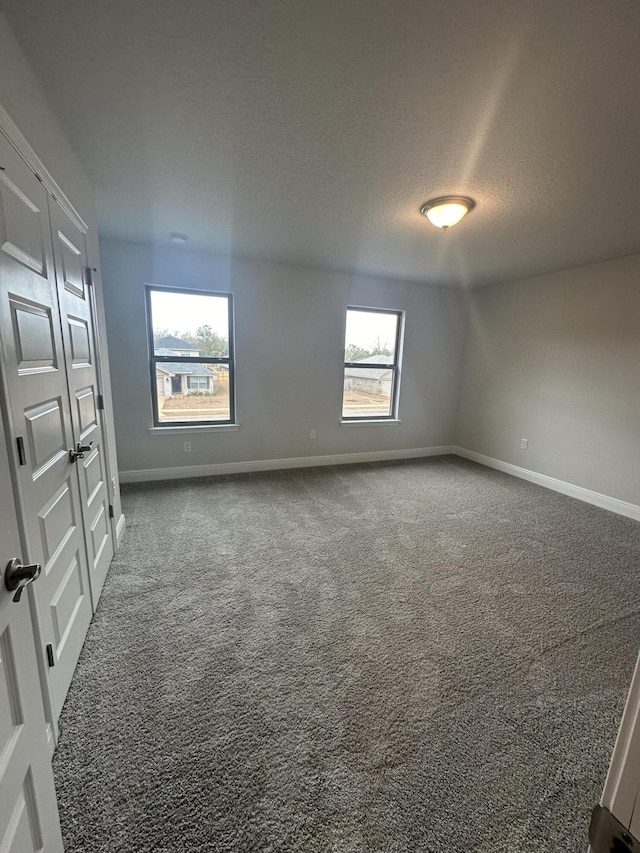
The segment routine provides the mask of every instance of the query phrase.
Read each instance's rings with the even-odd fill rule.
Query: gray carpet
[[[598,801],[640,641],[640,524],[451,456],[420,461],[317,469],[129,486],[123,490],[129,532],[110,573],[61,718],[61,736],[54,763],[66,851],[251,851],[375,853],[536,853],[585,850],[590,809]]]

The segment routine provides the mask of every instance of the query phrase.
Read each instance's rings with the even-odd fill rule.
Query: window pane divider
[[[368,363],[364,364],[361,362],[351,362],[345,361],[343,366],[359,369],[393,369],[397,366],[392,363]]]
[[[231,357],[190,356],[188,357],[182,356],[178,356],[152,355],[153,359],[158,362],[171,363],[231,363]]]

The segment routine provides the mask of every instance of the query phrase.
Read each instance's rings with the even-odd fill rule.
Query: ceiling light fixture
[[[170,239],[172,243],[182,245],[186,244],[188,239],[185,234],[175,232],[170,235]]]
[[[429,200],[422,205],[420,212],[427,217],[434,226],[444,230],[457,223],[475,206],[475,202],[471,198],[460,196],[445,196]]]

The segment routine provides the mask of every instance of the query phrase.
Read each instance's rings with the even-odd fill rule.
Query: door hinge
[[[102,394],[98,394],[97,397],[97,409],[100,410],[104,410],[104,397]]]
[[[92,286],[94,285],[94,273],[97,272],[97,268],[87,267],[85,268],[86,280],[87,285]]]
[[[19,462],[20,465],[23,466],[27,464],[23,437],[17,437],[16,441],[17,443],[17,447]]]
[[[55,666],[54,652],[52,644],[46,644],[46,650],[48,665],[50,668]]]
[[[113,504],[109,504],[109,518],[114,518],[114,508]]]

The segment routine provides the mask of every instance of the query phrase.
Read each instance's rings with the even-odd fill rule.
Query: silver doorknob
[[[13,602],[19,602],[23,591],[27,586],[38,578],[41,572],[41,565],[37,564],[23,565],[20,558],[13,558],[7,565],[5,572],[4,583],[7,590],[11,592],[15,591],[13,598]]]

